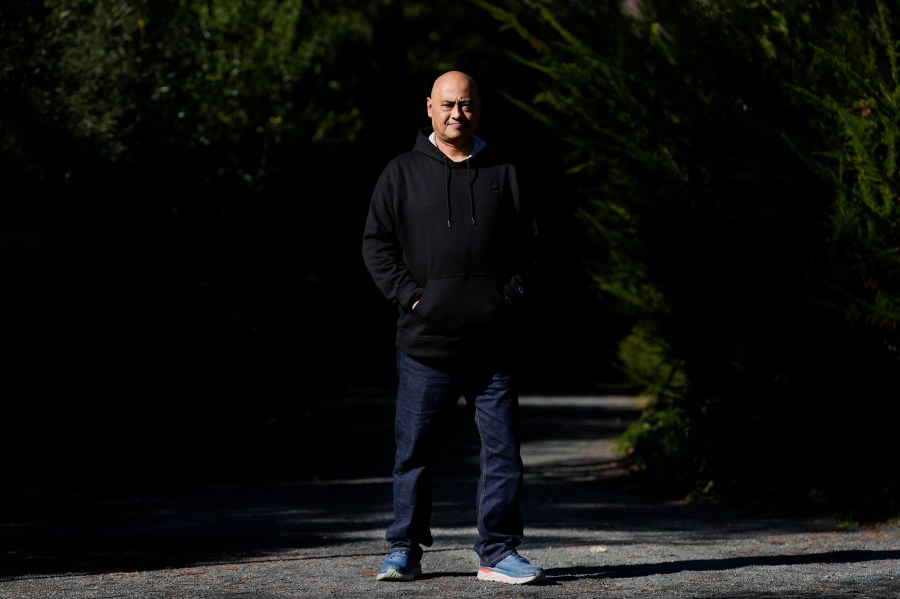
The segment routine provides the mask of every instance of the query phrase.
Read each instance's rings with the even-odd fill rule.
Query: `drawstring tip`
[[[476,225],[476,222],[474,217],[473,216],[471,220],[473,225]]]
[[[452,228],[451,227],[451,221],[449,220],[447,221],[448,229]]]

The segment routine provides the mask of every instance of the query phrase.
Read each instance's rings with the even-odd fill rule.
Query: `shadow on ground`
[[[391,518],[392,400],[384,396],[324,401],[306,414],[317,426],[292,422],[296,435],[277,430],[270,436],[216,444],[169,461],[104,479],[95,463],[93,476],[67,476],[55,481],[36,478],[7,485],[2,516],[0,579],[145,571],[201,565],[245,562],[308,549],[318,556],[345,555],[347,538],[365,538],[379,548],[370,556],[374,562],[382,551],[379,541]],[[772,522],[699,506],[641,502],[627,487],[607,444],[635,418],[637,410],[621,398],[602,403],[550,398],[523,398],[523,455],[529,456],[524,509],[534,544],[559,549],[579,542],[570,531],[599,531],[607,547],[629,542],[636,536],[673,537],[688,535],[696,544],[772,529]],[[447,545],[456,549],[471,543],[478,439],[464,406],[460,404],[443,446],[435,487],[435,523]],[[900,551],[835,550],[821,553],[648,561],[623,565],[574,566],[547,569],[552,580],[638,578],[687,571],[724,571],[757,566],[845,563],[899,559]]]
[[[221,439],[179,454],[161,452],[157,462],[143,455],[131,467],[127,456],[110,455],[109,462],[66,463],[65,474],[50,455],[47,464],[35,463],[32,476],[7,483],[3,500],[0,577],[147,570],[251,558],[281,550],[328,546],[339,532],[367,531],[380,537],[391,518],[392,398],[371,396],[317,402],[270,433],[242,439]],[[443,446],[436,489],[436,526],[462,527],[471,525],[479,439],[462,402]],[[618,434],[634,416],[634,410],[617,403],[602,409],[544,400],[523,407],[523,433],[526,443],[606,439]],[[558,496],[588,495],[597,501],[617,488],[617,479],[601,476],[610,465],[590,457],[566,473],[548,474],[546,466],[537,467],[531,491],[536,510],[552,504]],[[555,504],[552,518],[585,524],[596,514],[583,503],[564,509]],[[589,482],[573,482],[571,473],[600,472]],[[625,513],[608,514],[621,522]],[[623,505],[618,512],[633,509]]]

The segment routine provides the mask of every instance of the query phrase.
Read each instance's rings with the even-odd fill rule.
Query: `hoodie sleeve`
[[[376,185],[370,204],[363,238],[362,253],[364,262],[376,285],[387,299],[398,304],[405,309],[410,309],[411,305],[423,292],[419,284],[413,277],[404,260],[402,248],[398,238],[396,213],[397,203],[395,179],[392,175],[392,171],[389,167],[381,175]]]

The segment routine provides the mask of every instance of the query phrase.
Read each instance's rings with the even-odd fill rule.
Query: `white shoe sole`
[[[494,570],[484,568],[480,568],[477,575],[477,580],[496,582],[506,584],[528,584],[545,578],[543,572],[531,576],[521,577],[513,577]]]

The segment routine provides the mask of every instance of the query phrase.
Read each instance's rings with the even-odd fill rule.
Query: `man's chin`
[[[448,141],[455,142],[464,141],[468,140],[472,136],[465,130],[449,130],[445,132],[445,137]]]

